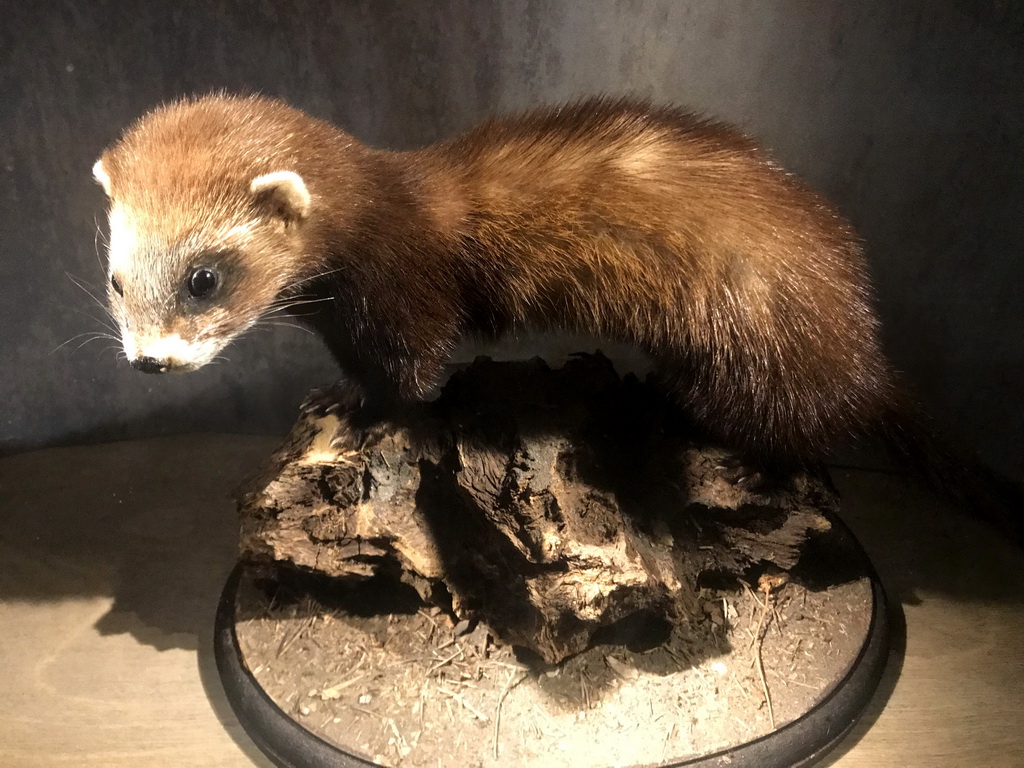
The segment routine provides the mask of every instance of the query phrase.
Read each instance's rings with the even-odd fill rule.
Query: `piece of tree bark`
[[[419,406],[367,437],[351,426],[349,415],[303,416],[264,472],[245,490],[240,502],[242,557],[255,561],[275,561],[346,580],[389,574],[414,586],[427,602],[447,594],[457,616],[482,618],[503,641],[530,649],[552,664],[586,648],[596,630],[643,611],[674,619],[701,618],[697,588],[703,575],[739,576],[758,566],[792,569],[809,537],[830,527],[823,513],[837,509],[837,498],[825,479],[801,474],[771,492],[750,493],[724,479],[716,466],[728,455],[718,449],[695,447],[676,411],[651,386],[617,376],[605,357],[587,354],[554,371],[539,360],[499,364],[483,358],[453,376],[437,402]]]

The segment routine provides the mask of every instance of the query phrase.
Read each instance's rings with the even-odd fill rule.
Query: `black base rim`
[[[863,563],[864,570],[872,585],[872,614],[865,642],[846,675],[824,699],[799,718],[769,734],[737,746],[701,757],[662,765],[666,768],[805,768],[820,760],[848,734],[878,687],[889,656],[892,639],[892,630],[886,594],[865,553],[845,526],[832,516],[832,526],[843,529],[843,541]],[[228,578],[221,596],[215,622],[214,648],[216,663],[227,698],[244,729],[260,749],[280,768],[380,768],[377,764],[340,749],[307,730],[280,709],[258,683],[244,662],[235,628],[236,593],[246,564],[239,563]]]

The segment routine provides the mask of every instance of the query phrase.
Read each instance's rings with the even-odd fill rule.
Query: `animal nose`
[[[147,373],[163,373],[168,370],[168,366],[164,363],[152,357],[140,357],[131,360],[130,365],[137,370]]]

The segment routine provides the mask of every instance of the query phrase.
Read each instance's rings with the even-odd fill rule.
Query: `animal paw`
[[[333,450],[349,450],[362,451],[383,439],[389,431],[389,425],[382,421],[369,423],[361,419],[340,419],[334,433],[328,442]]]
[[[309,394],[300,407],[302,414],[322,417],[330,414],[352,412],[361,409],[365,404],[365,396],[361,387],[346,380],[340,380],[329,386],[315,389]]]
[[[766,470],[755,467],[745,462],[740,456],[730,456],[721,460],[715,468],[719,475],[731,484],[749,492],[756,493],[768,491],[774,484],[774,480]]]

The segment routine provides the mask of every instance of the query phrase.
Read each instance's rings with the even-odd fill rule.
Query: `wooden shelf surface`
[[[166,766],[271,766],[239,727],[221,692],[212,658],[212,622],[220,589],[235,559],[236,524],[231,491],[275,449],[278,438],[229,435],[190,435],[94,446],[52,449],[0,459],[0,727],[0,765],[10,768]],[[893,601],[902,603],[906,621],[906,650],[893,656],[881,689],[857,728],[825,764],[845,768],[1024,767],[1024,554],[983,525],[953,514],[942,502],[896,475],[838,468],[832,474],[844,497],[843,516],[868,550]]]

